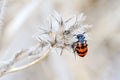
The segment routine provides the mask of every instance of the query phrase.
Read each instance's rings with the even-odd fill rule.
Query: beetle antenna
[[[87,32],[83,32],[83,36],[85,33]]]
[[[75,33],[73,36],[77,36]]]

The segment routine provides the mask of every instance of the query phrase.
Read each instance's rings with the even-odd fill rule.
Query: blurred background
[[[9,60],[14,54],[14,53],[22,48],[28,48],[38,43],[38,41],[31,37],[40,29],[39,27],[44,24],[45,20],[49,18],[49,14],[50,14],[52,10],[55,10],[65,18],[74,15],[78,15],[81,13],[85,13],[83,14],[87,17],[84,23],[92,25],[92,27],[88,32],[90,39],[88,39],[88,48],[89,50],[87,55],[83,58],[78,58],[77,61],[72,53],[69,54],[64,52],[65,53],[61,56],[57,55],[57,53],[52,53],[45,59],[27,69],[20,71],[8,74],[0,78],[0,80],[34,80],[32,79],[39,80],[120,80],[120,60],[119,62],[120,54],[120,48],[119,50],[120,44],[120,4],[120,0],[0,0],[0,59],[1,61],[5,60]]]

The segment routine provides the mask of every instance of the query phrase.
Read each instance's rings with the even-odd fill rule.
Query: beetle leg
[[[87,41],[86,39],[85,42],[86,46],[88,46]]]
[[[75,49],[77,41],[76,43],[75,41],[72,45],[73,52],[75,53]]]
[[[74,54],[76,60],[76,52],[75,54],[76,50],[77,42],[74,42],[72,46],[72,47]]]

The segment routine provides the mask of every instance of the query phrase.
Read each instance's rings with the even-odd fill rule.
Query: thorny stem
[[[7,64],[6,67],[7,67],[6,70],[0,72],[0,76],[2,76],[6,74],[18,71],[23,70],[27,68],[32,66],[33,65],[46,58],[47,57],[49,52],[50,52],[51,48],[49,45],[49,48],[48,48],[41,52],[45,53],[44,54],[40,56],[38,55],[37,59],[30,63],[20,67],[16,68],[15,68],[11,66],[15,64],[14,63],[18,61],[19,57],[25,52],[26,54],[27,50],[23,50],[22,52],[22,50],[16,54],[14,58],[10,63],[11,64]],[[38,45],[37,48],[39,47]],[[36,50],[36,49],[35,48],[35,50]],[[31,55],[30,54],[30,56],[31,56]]]
[[[50,52],[50,48],[46,51],[47,52],[43,54],[45,55],[43,55],[34,61],[28,64],[21,67],[11,69],[6,72],[7,73],[15,72],[18,71],[23,70],[33,65],[46,58],[47,57],[49,52]]]
[[[50,52],[51,48],[52,47],[56,45],[57,41],[55,40],[55,41],[51,42],[51,45],[49,46],[49,48],[47,48],[47,50],[45,50],[39,53],[45,53],[42,56],[40,56],[38,54],[37,59],[32,62],[28,64],[26,64],[26,65],[16,68],[12,67],[12,65],[14,65],[17,61],[19,61],[20,57],[25,54],[24,53],[28,53],[28,55],[27,56],[32,56],[32,53],[34,57],[34,51],[36,51],[36,49],[38,49],[40,47],[40,44],[39,45],[37,45],[37,47],[35,47],[35,49],[33,51],[30,51],[26,49],[23,49],[16,53],[16,55],[13,57],[12,61],[9,64],[6,64],[6,65],[2,65],[5,66],[5,68],[3,68],[3,71],[1,67],[0,76],[2,76],[9,73],[16,72],[17,71],[23,70],[37,63],[42,60],[45,59],[48,56],[48,53]],[[56,34],[50,31],[48,34],[55,38],[56,37]],[[52,27],[52,24],[51,24],[51,27]],[[41,44],[42,45],[42,44]],[[42,46],[41,47],[42,47]]]
[[[55,46],[57,42],[56,42],[56,40],[54,42],[51,42],[51,45],[49,46],[49,48],[47,48],[48,49],[43,51],[44,54],[42,56],[38,56],[37,59],[30,63],[20,67],[17,68],[12,67],[12,65],[14,65],[24,53],[26,53],[28,50],[27,49],[23,49],[16,53],[16,54],[10,63],[10,64],[8,64],[8,67],[6,68],[6,70],[0,73],[0,76],[6,75],[4,75],[10,73],[18,71],[23,70],[37,63],[40,61],[46,58],[48,56],[48,54],[50,51],[51,50],[51,47]],[[29,55],[28,56],[31,56],[32,54],[31,53],[41,46],[40,45],[37,45],[36,49],[31,52],[30,50]],[[49,33],[51,36],[56,37],[55,33],[52,32]],[[50,46],[52,46],[50,47]],[[11,66],[10,66],[11,65]]]

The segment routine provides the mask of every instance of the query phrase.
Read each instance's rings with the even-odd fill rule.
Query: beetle
[[[87,54],[88,50],[88,49],[87,45],[88,47],[87,40],[85,40],[85,36],[83,35],[87,32],[83,32],[85,33],[79,34],[76,36],[78,40],[75,42],[74,42],[72,46],[74,53],[77,53],[78,56],[83,57]]]

